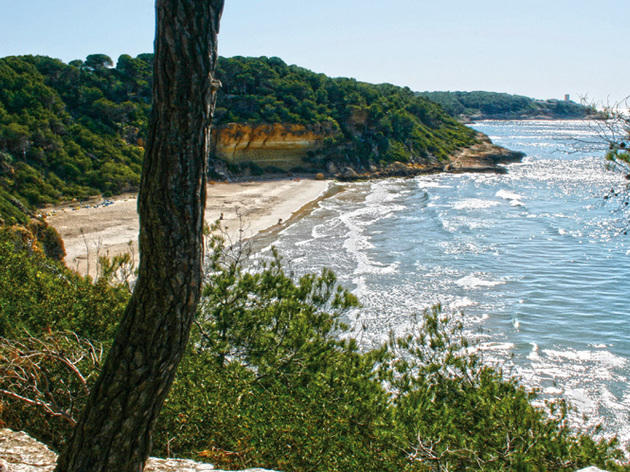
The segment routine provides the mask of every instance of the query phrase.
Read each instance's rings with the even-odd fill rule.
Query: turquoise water
[[[567,398],[576,408],[571,417],[577,427],[588,428],[601,421],[607,434],[617,433],[626,443],[630,438],[630,333],[627,295],[630,290],[630,236],[623,236],[624,214],[618,211],[618,203],[603,200],[605,193],[624,184],[622,177],[604,169],[601,150],[584,148],[599,138],[585,121],[485,122],[474,125],[499,144],[528,154],[523,163],[510,165],[507,175],[438,175],[340,185],[342,191],[320,203],[318,209],[280,233],[274,243],[297,273],[331,267],[364,304],[355,332],[367,347],[385,340],[390,330],[403,335],[414,321],[413,313],[440,302],[447,312],[464,312],[468,334],[477,339],[484,358],[521,377],[526,385],[540,388],[544,398]]]

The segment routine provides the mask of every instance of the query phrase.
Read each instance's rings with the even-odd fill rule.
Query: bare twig
[[[103,347],[80,337],[75,332],[49,333],[38,338],[26,331],[23,339],[14,339],[0,338],[0,395],[8,399],[39,408],[45,415],[62,418],[72,425],[76,424],[74,416],[88,396],[91,379],[98,371],[103,354]]]

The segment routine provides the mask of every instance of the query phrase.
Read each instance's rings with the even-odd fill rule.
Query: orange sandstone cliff
[[[300,124],[287,124],[279,123],[254,125],[230,123],[213,130],[213,150],[214,156],[229,163],[236,164],[247,162],[252,162],[262,167],[273,167],[284,170],[289,170],[304,165],[304,160],[310,152],[314,152],[321,148],[325,139],[335,134],[331,126],[325,124],[305,126]]]
[[[521,161],[524,154],[519,152],[511,151],[493,144],[489,138],[481,133],[477,133],[477,138],[474,144],[459,150],[444,160],[422,159],[406,163],[372,164],[367,168],[355,159],[335,160],[331,161],[318,159],[326,155],[325,144],[327,138],[335,138],[341,135],[339,129],[330,123],[311,125],[276,123],[250,124],[228,123],[213,130],[212,148],[214,157],[229,164],[241,164],[252,163],[267,171],[289,171],[316,167],[341,180],[352,180],[383,177],[406,176],[439,172],[507,172],[503,164]],[[354,111],[346,124],[347,131],[354,136],[360,136],[362,128],[366,126],[367,117]],[[344,144],[338,144],[337,151],[327,157],[345,156]]]

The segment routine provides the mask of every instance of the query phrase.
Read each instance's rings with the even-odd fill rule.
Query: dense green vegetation
[[[75,367],[84,374],[90,385],[97,373],[101,347],[109,344],[128,299],[128,292],[123,285],[112,286],[105,277],[95,283],[70,270],[61,263],[46,256],[38,240],[25,227],[0,227],[0,390],[14,392],[24,397],[50,405],[52,411],[76,415],[81,411],[87,391],[68,364],[59,361],[66,356],[77,361]],[[47,444],[59,444],[60,436],[68,433],[68,421],[62,417],[44,413],[42,407],[0,394],[0,424],[8,425],[20,430],[30,431]]]
[[[106,277],[94,283],[67,268],[61,263],[46,256],[39,246],[39,243],[27,230],[17,227],[0,227],[0,262],[2,274],[0,278],[0,337],[16,337],[26,329],[36,334],[51,330],[56,331],[75,330],[82,335],[98,341],[108,340],[113,334],[116,322],[126,303],[127,297],[123,286],[113,287],[108,284]]]
[[[473,92],[421,92],[420,95],[440,105],[451,115],[458,118],[467,120],[474,119],[519,119],[542,118],[567,119],[585,118],[596,113],[594,109],[571,101],[557,100],[538,100],[523,96],[492,92],[475,91]]]
[[[137,144],[141,132],[145,129],[149,103],[145,95],[147,86],[134,89],[133,85],[142,84],[142,73],[128,67],[123,55],[116,69],[107,69],[108,59],[96,55],[88,57],[84,63],[65,64],[57,60],[41,56],[9,57],[0,60],[0,204],[1,216],[11,222],[12,217],[19,220],[25,209],[64,198],[83,198],[97,193],[110,194],[135,189],[138,183],[143,151]],[[146,61],[129,59],[133,65],[147,68]]]
[[[215,114],[217,126],[229,122],[263,123],[268,122],[298,123],[308,125],[320,124],[332,134],[327,151],[313,157],[312,165],[322,168],[329,160],[337,164],[363,167],[373,164],[380,165],[396,161],[425,163],[443,159],[456,150],[473,142],[475,134],[472,130],[462,126],[445,114],[442,109],[431,102],[415,95],[410,89],[386,84],[375,85],[344,78],[330,78],[293,65],[287,65],[279,58],[253,58],[236,57],[219,61],[217,75],[222,82]]]
[[[25,213],[37,206],[72,198],[82,199],[97,194],[109,195],[137,189],[151,100],[152,55],[120,56],[115,66],[108,56],[95,54],[69,64],[44,56],[7,57],[0,60],[0,217],[10,223],[26,221]],[[323,169],[329,161],[358,167],[395,161],[429,161],[442,158],[475,139],[473,131],[458,124],[433,103],[415,96],[409,89],[386,85],[372,85],[349,79],[333,79],[296,66],[289,66],[277,58],[235,58],[219,60],[217,75],[224,85],[219,94],[216,115],[216,126],[231,122],[258,124],[271,122],[296,123],[317,127],[329,136],[324,150],[312,158],[311,169]]]
[[[295,279],[285,272],[277,255],[255,271],[244,270],[244,252],[226,250],[219,239],[211,239],[210,272],[192,341],[157,425],[154,453],[203,459],[225,468],[260,466],[286,471],[340,471],[523,470],[572,470],[593,464],[612,470],[630,470],[614,461],[620,456],[613,441],[595,441],[586,435],[572,433],[565,420],[566,408],[560,403],[548,412],[531,404],[535,396],[470,354],[457,319],[449,318],[437,309],[418,317],[417,332],[373,351],[362,351],[343,324],[357,310],[357,299],[337,285],[334,275],[328,271]],[[111,275],[93,284],[46,258],[9,231],[0,232],[0,289],[0,308],[8,314],[0,328],[0,390],[20,388],[23,395],[34,395],[24,382],[11,384],[16,372],[28,372],[48,404],[74,415],[84,404],[86,393],[81,379],[59,359],[74,359],[89,387],[98,369],[101,348],[106,350],[129,292],[126,286],[114,284]],[[69,432],[69,421],[4,394],[0,396],[0,419],[8,426],[25,429],[58,449]],[[20,290],[8,289],[18,273]],[[32,366],[36,357],[40,370]]]

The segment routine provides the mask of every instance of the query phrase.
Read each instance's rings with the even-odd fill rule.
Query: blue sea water
[[[627,302],[630,285],[630,239],[622,233],[628,216],[619,211],[619,201],[602,198],[609,190],[625,185],[621,176],[605,169],[602,150],[588,144],[599,142],[598,132],[582,121],[486,121],[473,126],[491,137],[495,143],[528,154],[522,163],[509,165],[506,175],[470,174],[446,174],[338,185],[341,191],[321,201],[315,210],[280,233],[273,242],[292,269],[299,273],[330,267],[363,303],[357,333],[366,347],[385,341],[390,331],[401,335],[408,331],[418,312],[440,302],[447,313],[464,312],[467,333],[478,341],[483,358],[522,378],[524,385],[541,389],[542,398],[566,398],[575,408],[570,418],[576,427],[587,428],[602,422],[606,434],[618,434],[625,443],[630,439],[630,309]]]

